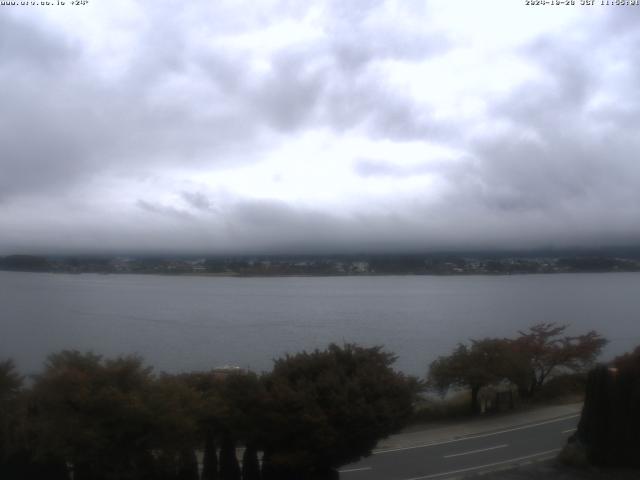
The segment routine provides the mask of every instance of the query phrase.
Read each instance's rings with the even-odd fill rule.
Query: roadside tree
[[[526,331],[519,331],[520,336],[513,341],[513,349],[519,363],[522,367],[513,379],[518,388],[520,397],[533,397],[549,378],[559,372],[586,372],[594,363],[608,341],[595,331],[590,331],[583,335],[573,336],[564,335],[568,325],[559,325],[555,323],[540,323],[531,327]]]
[[[294,479],[337,478],[336,468],[369,454],[379,440],[399,430],[410,416],[419,387],[417,380],[394,371],[391,367],[396,356],[383,351],[381,347],[365,348],[350,344],[340,346],[332,344],[326,350],[301,353],[276,360],[273,370],[264,380],[269,396],[266,421],[265,457],[263,463],[263,478]]]
[[[471,391],[470,408],[471,413],[480,413],[479,392],[482,387],[505,380],[513,373],[515,361],[510,341],[506,339],[497,339],[488,338],[481,340],[472,340],[470,345],[459,344],[449,356],[442,356],[430,364],[428,379],[428,384],[444,393],[451,387],[467,388]]]

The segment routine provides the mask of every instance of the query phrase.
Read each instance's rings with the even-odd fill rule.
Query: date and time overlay
[[[524,4],[527,6],[582,6],[586,7],[601,6],[640,6],[640,0],[524,0]]]
[[[637,7],[640,6],[640,0],[521,0],[525,6],[572,6],[593,7],[600,6],[604,7],[619,6]],[[0,7],[4,6],[25,7],[80,7],[89,5],[97,0],[0,0]]]

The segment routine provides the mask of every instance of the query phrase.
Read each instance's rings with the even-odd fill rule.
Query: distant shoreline
[[[586,255],[560,256],[511,256],[399,255],[368,255],[316,256],[196,257],[51,257],[27,255],[12,255],[0,258],[0,270],[11,271],[60,273],[137,274],[182,275],[216,277],[324,277],[416,275],[447,276],[540,274],[545,273],[595,273],[640,271],[640,255],[631,257]]]
[[[327,278],[397,277],[478,277],[482,276],[497,277],[535,275],[597,274],[618,273],[640,273],[640,270],[621,271],[617,270],[542,272],[480,272],[450,273],[373,273],[345,274],[337,273],[315,274],[254,274],[230,272],[226,273],[164,272],[74,272],[49,270],[45,271],[0,269],[0,272],[66,275],[72,276],[85,275],[120,276],[126,276],[137,275],[167,277],[190,277],[213,278]]]

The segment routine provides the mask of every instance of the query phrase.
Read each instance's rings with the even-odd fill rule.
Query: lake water
[[[355,342],[367,346],[381,344],[398,355],[397,369],[422,376],[433,358],[449,352],[459,341],[490,336],[510,336],[539,321],[569,323],[572,334],[596,329],[611,341],[603,358],[609,358],[640,344],[640,273],[433,277],[429,276],[267,278],[232,278],[125,275],[73,275],[0,272],[0,359],[11,356],[25,374],[39,371],[47,354],[63,349],[91,350],[108,356],[138,352],[157,369],[174,372],[234,364],[258,371],[270,369],[272,358],[306,349],[326,346],[329,342]]]

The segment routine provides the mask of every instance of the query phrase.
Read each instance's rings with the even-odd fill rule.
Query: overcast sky
[[[524,0],[414,1],[168,1],[91,0],[87,6],[0,6],[0,254],[23,252],[276,252],[587,246],[640,242],[640,6],[525,6]]]

